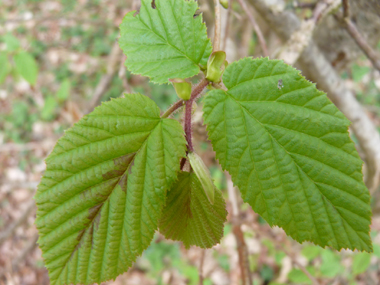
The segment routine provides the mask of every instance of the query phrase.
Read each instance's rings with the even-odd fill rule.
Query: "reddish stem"
[[[205,88],[209,83],[208,79],[203,79],[192,91],[190,99],[186,101],[185,112],[185,118],[184,127],[186,138],[188,149],[189,152],[193,152],[194,150],[192,142],[192,130],[191,123],[192,109],[192,105],[195,99],[199,97],[199,96]]]
[[[184,126],[187,144],[188,151],[193,152],[192,137],[191,119],[192,105],[193,101],[191,99],[187,101],[186,100],[185,115],[185,126]]]

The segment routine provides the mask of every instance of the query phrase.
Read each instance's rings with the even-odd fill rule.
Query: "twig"
[[[225,52],[227,41],[227,37],[228,39],[229,34],[231,19],[232,4],[233,0],[229,0],[228,7],[226,18],[226,22],[224,34],[223,41],[222,51],[223,49]]]
[[[293,6],[294,8],[305,9],[314,9],[317,4],[316,2],[314,3],[304,3],[297,1],[293,1]]]
[[[248,17],[255,31],[259,41],[259,43],[262,49],[264,56],[269,56],[269,52],[268,51],[266,42],[264,37],[259,26],[258,25],[252,13],[247,6],[244,0],[237,0],[242,8],[244,10]]]
[[[219,51],[220,49],[220,44],[221,26],[221,18],[220,5],[219,0],[214,0],[215,21],[214,34],[214,40],[213,47],[213,51]]]
[[[199,269],[199,285],[203,285],[203,266],[205,257],[205,253],[206,249],[201,249],[201,253]]]
[[[120,62],[120,65],[118,75],[119,77],[122,81],[123,87],[125,91],[129,94],[130,94],[133,92],[130,85],[129,84],[126,75],[126,68],[124,63],[126,56],[123,54],[122,54]]]
[[[88,107],[87,112],[91,111],[98,105],[101,98],[108,89],[113,78],[117,71],[117,63],[119,62],[120,58],[121,50],[117,42],[115,42],[113,46],[110,54],[107,60],[108,64],[107,65],[107,74],[103,75],[95,89],[94,94],[90,102]]]
[[[185,105],[185,101],[184,100],[180,100],[176,102],[168,109],[167,109],[161,117],[162,118],[166,118],[168,117],[178,109],[184,106]]]
[[[18,267],[21,262],[25,259],[29,252],[30,252],[36,248],[37,246],[38,237],[39,237],[37,233],[36,233],[26,246],[24,248],[20,254],[13,260],[12,264],[12,268],[13,270],[17,270]]]
[[[302,21],[299,28],[295,31],[293,33],[290,38],[278,54],[278,58],[283,59],[287,63],[293,65],[297,61],[304,49],[308,46],[310,41],[312,38],[314,29],[319,22],[334,9],[340,5],[340,0],[331,0],[329,1],[322,1],[317,3],[315,8],[313,12],[313,17],[309,19]]]
[[[241,226],[239,220],[239,209],[237,201],[235,189],[232,182],[230,175],[226,172],[227,180],[227,188],[229,197],[232,207],[232,215],[233,233],[235,237],[237,245],[237,249],[239,258],[239,268],[240,266],[242,285],[248,285],[252,284],[252,279],[250,271],[248,255],[248,250],[244,239],[244,235],[241,229]]]
[[[202,91],[206,88],[209,83],[208,79],[203,79],[192,91],[190,99],[186,101],[185,112],[185,119],[184,126],[186,138],[188,149],[191,153],[194,149],[193,150],[192,137],[192,130],[191,123],[192,117],[191,119],[192,111],[192,105],[194,101],[195,100],[201,95]]]
[[[355,24],[350,18],[350,10],[348,0],[342,0],[343,12],[343,22],[347,31],[356,43],[364,53],[370,60],[375,68],[379,71],[380,71],[380,58],[379,56],[372,47],[368,44],[366,40],[362,35],[357,28]]]
[[[309,44],[301,54],[299,62],[303,71],[309,74],[309,79],[317,83],[319,87],[327,93],[329,97],[335,104],[352,123],[351,127],[365,155],[364,159],[368,167],[365,183],[372,193],[377,188],[380,182],[380,136],[376,128],[357,100],[352,92],[346,87],[345,83],[311,39]],[[267,5],[264,0],[249,0],[250,2],[267,22],[272,29],[276,32],[278,36],[284,40],[288,40],[292,34],[300,27],[300,21],[296,15],[287,11],[274,13]]]
[[[31,142],[23,144],[8,143],[6,144],[0,145],[0,153],[3,152],[8,152],[17,151],[19,152],[24,151],[28,151],[38,149],[50,149],[56,142],[52,140],[43,140],[45,141],[35,142]]]
[[[0,233],[0,245],[13,234],[16,229],[26,221],[29,216],[30,212],[35,208],[35,202],[32,198],[25,210],[20,217],[11,224],[4,230]]]
[[[344,19],[349,19],[350,17],[350,9],[348,0],[342,0],[343,14]]]
[[[185,111],[185,122],[184,127],[186,138],[187,144],[187,148],[189,152],[193,152],[194,150],[192,142],[192,132],[191,121],[192,105],[193,101],[192,100],[188,100],[187,102],[186,100]]]
[[[30,252],[37,247],[38,234],[36,233],[26,246],[25,246],[21,252],[16,258],[12,260],[12,263],[0,269],[0,280],[2,280],[5,274],[10,270],[17,271],[20,264],[25,259],[29,252]]]
[[[141,5],[141,1],[139,0],[133,0],[132,5],[131,11],[132,10],[139,10]]]
[[[8,268],[5,267],[0,269],[0,280],[2,280],[7,271],[17,271],[20,264],[25,259],[29,252],[30,252],[36,248],[37,246],[38,234],[36,233],[23,249],[19,255],[14,259],[12,261]]]
[[[315,277],[311,275],[309,271],[295,258],[291,257],[292,260],[294,264],[296,264],[303,273],[309,278],[312,283],[312,285],[318,285],[320,284]],[[290,255],[286,253],[286,251],[282,245],[282,247],[284,252],[289,256]]]

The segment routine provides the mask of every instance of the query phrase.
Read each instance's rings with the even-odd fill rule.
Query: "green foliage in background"
[[[362,163],[348,134],[349,122],[316,86],[303,78],[297,70],[278,60],[246,58],[230,64],[224,71],[225,64],[208,62],[212,48],[201,16],[194,17],[197,7],[196,1],[174,0],[156,0],[153,8],[150,0],[142,0],[142,6],[139,13],[131,12],[126,15],[121,26],[120,45],[127,57],[126,65],[132,73],[148,76],[155,83],[167,83],[174,78],[185,79],[207,72],[206,67],[218,72],[210,80],[217,83],[222,79],[227,91],[209,81],[203,81],[212,88],[203,101],[204,120],[217,158],[224,169],[228,170],[246,202],[272,226],[277,225],[299,242],[310,241],[322,247],[357,249],[361,251],[373,251],[368,228],[371,220],[370,197],[362,179]],[[186,247],[193,245],[209,248],[220,242],[226,217],[225,202],[218,188],[211,199],[212,188],[198,180],[210,175],[200,162],[188,171],[179,165],[194,153],[180,123],[168,115],[160,116],[161,111],[154,101],[140,94],[125,94],[125,98],[118,98],[102,104],[67,131],[57,143],[46,161],[47,167],[35,197],[38,209],[36,223],[39,233],[39,242],[52,284],[91,284],[113,279],[127,270],[151,243],[155,231],[159,229],[166,237],[182,241]],[[320,270],[323,276],[335,276],[344,270],[333,251],[310,248],[302,253],[310,260],[320,255],[324,263]],[[55,105],[67,99],[74,83],[64,76],[57,78],[61,86],[54,96],[47,97],[42,115],[47,121],[54,115]],[[31,85],[36,79],[37,70],[21,50],[16,55],[29,65],[16,64],[16,69]],[[274,276],[273,270],[266,265],[259,269],[262,279],[269,282]],[[194,285],[198,281],[195,267],[187,267],[182,269]],[[362,272],[368,259],[367,255],[359,255],[354,274]],[[304,282],[305,276],[295,269],[288,277],[295,282]],[[148,251],[152,265],[157,271],[161,270],[154,252]],[[272,246],[268,246],[280,262],[283,257]],[[9,46],[18,48],[11,40]]]
[[[0,64],[1,68],[0,73],[0,85],[4,81],[7,75],[12,74],[16,77],[19,75],[32,85],[36,84],[38,73],[38,65],[33,55],[21,49],[21,46],[19,40],[11,34],[8,33],[1,37],[0,36],[0,41],[4,42],[6,46],[6,50],[4,52],[0,52]],[[13,66],[9,63],[9,58],[13,58]]]

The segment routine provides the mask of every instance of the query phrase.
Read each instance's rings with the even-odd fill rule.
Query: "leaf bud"
[[[175,78],[176,79],[171,79],[168,81],[172,82],[178,97],[184,100],[189,100],[191,95],[191,83],[190,83],[183,79]]]
[[[220,4],[226,9],[228,9],[229,3],[229,1],[227,0],[219,0]]]
[[[210,172],[209,171],[203,161],[196,153],[192,152],[188,153],[188,158],[191,166],[196,175],[201,183],[202,186],[208,199],[211,204],[214,204],[214,197],[215,187],[211,178]]]
[[[207,67],[207,72],[206,77],[209,81],[217,83],[221,82],[221,77],[225,69],[228,64],[226,60],[226,53],[223,51],[216,51],[211,54],[208,60]]]

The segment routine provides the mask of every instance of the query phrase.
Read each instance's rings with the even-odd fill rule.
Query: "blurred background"
[[[181,243],[166,240],[158,233],[150,246],[129,271],[108,284],[215,284],[219,285],[230,284],[380,284],[380,213],[379,180],[380,73],[347,32],[341,20],[342,12],[339,1],[324,1],[234,0],[227,10],[221,7],[221,44],[230,62],[245,56],[281,58],[301,69],[306,76],[324,90],[353,123],[351,134],[364,161],[365,182],[373,195],[372,204],[374,212],[371,230],[374,246],[374,254],[343,251],[338,252],[305,243],[301,245],[286,236],[282,229],[272,228],[245,203],[217,162],[202,122],[201,103],[199,101],[194,121],[194,138],[197,151],[209,167],[216,185],[226,198],[229,215],[224,237],[219,245],[207,250],[194,247],[187,251]],[[163,111],[178,99],[172,85],[153,85],[146,78],[130,74],[124,67],[125,58],[117,44],[118,26],[126,12],[139,8],[139,0],[0,0],[0,284],[49,284],[48,275],[36,241],[38,237],[34,222],[35,216],[34,193],[45,168],[44,160],[64,131],[102,102],[126,93],[139,92],[152,98]],[[380,5],[378,0],[351,1],[351,19],[376,55],[380,54]],[[200,10],[207,25],[210,38],[214,35],[214,4],[212,0],[199,0]],[[265,40],[264,46],[260,34]]]

